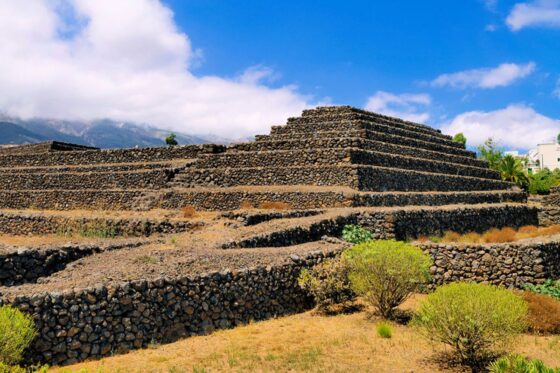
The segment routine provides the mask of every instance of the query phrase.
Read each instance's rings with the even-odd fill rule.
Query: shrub
[[[537,285],[533,285],[529,284],[525,285],[525,289],[535,293],[547,295],[556,299],[560,299],[560,280],[555,281],[548,279],[543,284]]]
[[[346,241],[355,244],[359,244],[373,239],[372,233],[359,225],[354,225],[350,224],[343,227],[342,238]]]
[[[24,351],[35,337],[36,333],[34,322],[30,316],[24,314],[17,309],[10,306],[2,306],[0,309],[0,362],[9,365],[14,365],[20,363]]]
[[[467,140],[463,133],[457,133],[457,134],[453,136],[453,141],[461,144],[464,146],[466,146]]]
[[[335,313],[339,310],[345,310],[355,298],[355,295],[351,288],[348,276],[348,267],[343,259],[337,258],[335,259],[328,259],[309,270],[305,269],[301,273],[298,280],[299,285],[304,289],[310,292],[314,297],[319,311],[326,314]]]
[[[472,366],[476,366],[483,362],[508,344],[512,338],[523,331],[526,325],[527,305],[523,299],[512,292],[503,288],[487,285],[471,283],[452,283],[438,288],[423,302],[414,318],[413,323],[424,336],[432,340],[450,345],[462,362]]]
[[[392,330],[391,326],[387,323],[386,322],[382,322],[377,325],[376,330],[379,337],[388,339],[392,337]]]
[[[560,301],[557,300],[549,296],[528,292],[523,292],[521,295],[528,305],[528,319],[527,319],[529,331],[536,333],[552,334],[556,334],[560,333]]]
[[[366,242],[355,246],[343,253],[343,257],[347,259],[350,267],[349,277],[353,289],[357,294],[362,296],[366,302],[375,307],[380,314],[386,318],[392,317],[395,308],[406,300],[412,292],[417,291],[430,277],[431,257],[424,253],[418,248],[408,244],[391,240],[379,240]]]
[[[531,360],[519,355],[508,355],[500,358],[494,362],[489,367],[489,372],[492,373],[560,373],[560,369],[549,368],[541,360]]]
[[[178,141],[176,139],[177,136],[173,133],[172,133],[166,137],[165,140],[166,144],[169,146],[174,146],[178,145]]]

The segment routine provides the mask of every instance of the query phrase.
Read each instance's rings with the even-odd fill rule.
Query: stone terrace
[[[289,119],[287,125],[273,127],[270,135],[258,136],[255,141],[227,146],[199,145],[158,148],[101,150],[63,144],[47,143],[0,151],[0,304],[9,303],[34,316],[40,334],[30,350],[30,361],[64,364],[104,356],[188,336],[308,309],[313,303],[296,283],[300,270],[337,254],[348,245],[337,238],[346,224],[361,224],[378,238],[412,239],[451,230],[463,233],[501,227],[539,224],[536,208],[528,205],[526,194],[508,183],[461,145],[431,127],[344,106],[306,110],[301,117]],[[518,257],[513,266],[487,265],[483,268],[500,268],[501,274],[492,281],[519,286],[524,278],[542,279],[546,271],[518,271],[543,259],[535,253],[526,261],[522,247],[513,251]],[[443,278],[460,278],[478,270],[474,268],[459,272],[461,253],[445,248],[424,248],[438,260],[436,271]],[[103,237],[104,242],[40,246],[36,245],[47,236],[56,242],[67,235],[75,239]],[[556,266],[545,270],[556,273]],[[18,246],[9,242],[28,242]]]

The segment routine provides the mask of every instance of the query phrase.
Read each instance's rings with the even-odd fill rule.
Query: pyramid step
[[[32,167],[22,167],[0,168],[0,178],[5,174],[53,174],[57,173],[61,174],[65,173],[112,172],[143,171],[149,170],[168,169],[179,167],[183,167],[193,160],[185,160],[177,163],[136,163],[114,164],[82,165],[84,166],[54,166]]]
[[[174,180],[173,185],[186,187],[207,186],[216,186],[225,187],[245,185],[294,185],[345,186],[364,191],[457,191],[510,189],[513,184],[497,180],[423,172],[410,170],[396,169],[374,166],[352,165],[289,167],[278,168],[260,167],[210,169],[193,169],[178,174]]]
[[[20,173],[12,174],[4,173],[0,179],[0,190],[25,190],[58,189],[66,189],[70,190],[75,189],[136,189],[140,188],[157,189],[165,187],[175,171],[164,169],[159,170],[143,170],[127,172],[108,172],[86,173],[34,173],[30,174]]]
[[[403,206],[432,206],[454,204],[480,204],[510,202],[524,203],[527,199],[526,192],[509,190],[456,192],[356,192],[349,189],[326,187],[297,186],[263,187],[243,187],[216,189],[217,188],[177,189],[161,191],[159,198],[151,198],[149,208],[179,209],[189,205],[199,210],[233,210],[250,205],[257,208],[266,202],[284,202],[291,208],[312,209],[330,207],[353,207],[368,206],[372,207]],[[146,191],[140,190],[24,190],[20,191],[0,190],[0,209],[41,209],[58,210],[79,209],[130,210],[136,208],[132,201],[141,200]]]
[[[355,148],[347,149],[318,149],[291,151],[291,150],[254,152],[250,153],[244,152],[222,153],[218,155],[207,155],[200,158],[194,167],[201,168],[226,168],[249,167],[286,167],[315,165],[356,164],[371,165],[392,168],[406,169],[447,174],[469,176],[492,179],[500,179],[499,173],[493,170],[440,161],[392,154],[374,151],[368,151]]]
[[[371,140],[355,137],[344,138],[317,138],[302,140],[290,140],[264,141],[232,144],[228,148],[228,152],[237,151],[248,152],[257,151],[280,150],[307,149],[332,148],[357,148],[365,150],[372,150],[397,155],[412,156],[439,161],[455,163],[477,167],[488,168],[487,162],[475,158],[458,155],[444,153],[406,146]]]
[[[287,122],[288,127],[291,126],[298,126],[319,125],[323,123],[358,122],[362,122],[382,125],[407,131],[412,133],[431,136],[446,140],[452,140],[451,136],[442,134],[440,131],[429,127],[422,127],[414,126],[373,114],[349,113],[346,113],[335,116],[327,115],[322,115],[304,116],[296,118],[289,118]]]
[[[355,192],[323,187],[284,186],[279,188],[269,187],[242,187],[218,189],[214,188],[198,189],[176,189],[167,193],[156,206],[167,209],[177,209],[187,206],[192,206],[199,210],[234,210],[251,206],[258,208],[264,203],[271,202],[278,202],[285,203],[289,208],[310,209],[340,207],[358,207],[362,206],[377,207],[400,206],[433,206],[455,204],[480,204],[510,202],[523,203],[527,202],[527,194],[521,191],[503,190],[492,191],[452,192]]]
[[[304,132],[331,131],[338,131],[343,133],[347,131],[363,129],[373,131],[421,140],[427,142],[444,145],[450,147],[464,149],[463,145],[454,141],[450,138],[443,138],[390,126],[377,123],[362,121],[340,121],[336,122],[329,122],[313,123],[297,125],[273,126],[270,131],[271,136],[278,135],[284,135],[288,134],[295,135]]]
[[[357,137],[392,144],[419,148],[420,149],[475,158],[475,153],[459,147],[451,147],[443,144],[428,142],[409,137],[405,137],[386,133],[368,130],[355,130],[345,131],[328,131],[304,132],[295,134],[277,135],[258,135],[255,137],[257,142],[279,141],[292,140],[306,140],[348,137]]]
[[[348,106],[330,106],[326,107],[316,107],[318,108],[304,110],[301,117],[306,118],[316,118],[318,117],[325,118],[325,117],[334,119],[338,118],[342,115],[354,115],[353,118],[364,119],[366,120],[371,119],[378,119],[405,126],[418,130],[426,131],[426,133],[437,133],[441,134],[441,131],[430,126],[409,121],[369,111]],[[289,118],[288,122],[293,121],[298,118]]]

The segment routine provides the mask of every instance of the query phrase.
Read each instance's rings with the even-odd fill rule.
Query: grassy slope
[[[376,322],[366,320],[365,313],[328,317],[317,316],[309,312],[288,317],[256,323],[231,330],[220,331],[208,336],[188,338],[175,343],[85,363],[51,371],[58,372],[190,372],[298,372],[302,371],[327,372],[462,372],[461,368],[447,368],[438,364],[438,355],[447,350],[442,346],[429,344],[409,327],[393,324],[393,339],[378,338],[375,329]],[[518,341],[512,350],[530,357],[542,359],[551,366],[560,366],[560,336],[549,337],[524,335]]]

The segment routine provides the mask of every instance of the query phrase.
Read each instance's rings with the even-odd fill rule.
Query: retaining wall
[[[297,278],[302,268],[310,267],[335,253],[314,252],[304,258],[294,257],[282,265],[252,268],[245,270],[220,272],[170,279],[163,278],[152,281],[139,280],[112,287],[100,286],[93,288],[61,293],[39,294],[0,300],[34,316],[39,335],[28,354],[30,360],[53,364],[69,364],[89,358],[97,358],[148,346],[152,343],[173,341],[181,337],[208,333],[216,329],[228,328],[254,321],[303,311],[312,307],[312,299],[297,285]]]
[[[436,285],[457,281],[473,281],[518,288],[522,288],[525,283],[538,284],[547,279],[560,279],[560,237],[554,238],[543,238],[498,244],[447,244],[421,243],[417,245],[432,256],[434,263],[431,270]]]
[[[186,231],[202,224],[201,222],[189,221],[162,220],[126,218],[74,218],[56,215],[40,215],[9,213],[0,212],[0,234],[25,235],[41,235],[56,234],[65,235],[106,236],[149,236],[155,234],[161,234],[178,233]]]
[[[27,283],[35,283],[39,278],[48,276],[65,268],[67,264],[84,257],[100,252],[126,248],[131,248],[140,246],[144,244],[143,242],[127,242],[125,243],[114,243],[102,246],[98,244],[68,244],[61,246],[53,246],[37,248],[21,248],[0,254],[0,286],[12,286]]]
[[[225,146],[209,144],[203,145],[192,145],[168,147],[139,148],[131,149],[112,149],[62,152],[54,152],[45,154],[7,155],[0,155],[0,167],[31,166],[77,165],[104,163],[154,162],[161,161],[166,161],[176,159],[192,159],[203,153],[217,153],[225,151]]]

